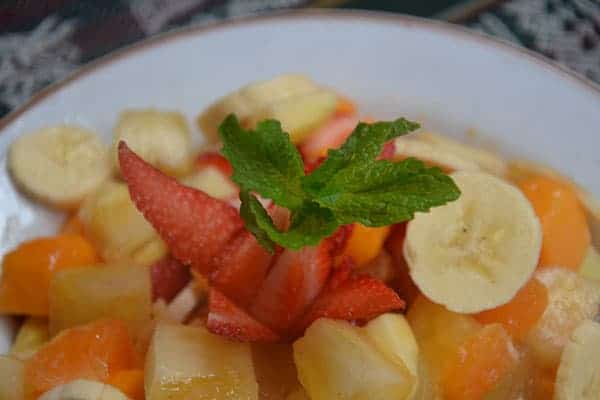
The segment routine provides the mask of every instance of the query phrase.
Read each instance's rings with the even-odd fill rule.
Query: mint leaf
[[[281,231],[276,227],[265,209],[255,196],[245,191],[240,191],[240,197],[242,204],[240,212],[246,224],[247,229],[253,233],[261,244],[272,252],[275,242],[287,248],[295,249],[318,244],[322,238],[329,236],[336,230],[339,225],[331,211],[313,202],[305,202],[292,216],[291,225],[287,231]]]
[[[352,165],[340,171],[325,185],[317,192],[311,192],[316,202],[332,211],[340,224],[358,222],[367,226],[382,226],[412,219],[415,212],[425,212],[431,208],[457,199],[460,193],[454,182],[437,167],[427,168],[420,160],[408,159],[401,162],[393,162],[382,160],[364,164]]]
[[[254,131],[243,129],[234,115],[229,115],[218,128],[223,144],[222,152],[232,165],[234,172],[232,179],[242,190],[254,191],[266,198],[272,199],[276,204],[292,209],[300,208],[304,201],[304,193],[300,183],[304,175],[303,163],[298,151],[289,138],[288,134],[281,129],[281,125],[278,121],[268,120],[259,123]]]
[[[315,194],[324,186],[328,184],[340,171],[351,167],[373,163],[380,154],[385,143],[399,136],[404,135],[419,128],[420,124],[401,118],[391,122],[378,122],[371,124],[359,123],[353,132],[348,138],[341,148],[329,151],[328,156],[321,166],[314,171],[308,176],[303,179],[303,187],[308,193]]]

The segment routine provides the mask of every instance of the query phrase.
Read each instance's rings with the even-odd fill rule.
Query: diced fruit
[[[310,132],[334,113],[337,105],[337,96],[333,92],[322,89],[305,76],[297,75],[282,75],[266,81],[252,83],[220,99],[201,114],[198,119],[198,124],[209,140],[214,142],[218,141],[218,135],[217,128],[227,115],[234,113],[245,127],[253,127],[257,122],[267,118],[273,118],[279,120],[294,142],[299,142],[306,134]]]
[[[159,325],[156,329],[146,360],[145,377],[145,391],[147,400],[180,400],[196,398],[200,399],[223,400],[238,399],[257,400],[259,395],[253,367],[251,351],[249,344],[231,342],[223,338],[208,332],[205,328],[173,325]]]
[[[115,318],[124,321],[135,338],[139,339],[150,323],[151,311],[151,291],[150,274],[148,268],[134,265],[123,264],[121,265],[105,265],[67,270],[56,274],[51,282],[49,294],[50,300],[50,331],[54,334],[68,328],[105,318]]]
[[[210,292],[209,297],[209,312],[207,322],[207,326],[208,330],[216,334],[235,340],[246,342],[273,342],[279,339],[278,335],[255,319],[217,290],[213,288]]]
[[[9,151],[7,164],[15,183],[37,199],[54,206],[70,208],[75,207],[82,201],[85,196],[93,192],[110,174],[110,166],[108,152],[96,134],[78,126],[58,125],[58,126],[43,128],[30,134],[19,136],[12,144]]]
[[[321,157],[326,157],[329,149],[335,149],[342,145],[358,124],[358,116],[347,115],[336,115],[319,127],[306,139],[300,144],[300,150],[305,160],[313,161]]]
[[[481,329],[481,325],[471,316],[452,312],[439,305],[433,303],[420,294],[409,309],[407,317],[419,345],[420,353],[434,385],[439,385],[442,371],[446,366],[461,344]]]
[[[331,244],[325,240],[315,247],[306,247],[297,251],[287,249],[280,255],[264,281],[250,309],[252,315],[279,333],[285,333],[320,293],[328,279],[332,263]]]
[[[38,398],[38,400],[123,400],[129,400],[127,396],[119,390],[111,385],[103,383],[98,381],[82,379],[78,379],[68,383],[55,387]]]
[[[118,145],[120,141],[126,142],[130,148],[138,154],[147,162],[165,172],[175,174],[188,170],[191,162],[191,141],[190,132],[184,116],[177,112],[161,111],[153,109],[143,109],[133,110],[122,111],[114,129],[113,152],[113,159],[116,170],[119,171],[118,150]]]
[[[560,181],[548,177],[540,176],[519,182],[519,187],[532,204],[541,222],[543,233],[543,240],[539,263],[540,267],[559,266],[576,271],[584,259],[591,240],[585,213],[573,188]]]
[[[436,166],[447,172],[460,171],[479,171],[480,169],[476,162],[464,158],[440,146],[418,139],[402,137],[395,139],[395,159],[416,158],[431,166]]]
[[[291,392],[287,397],[286,395],[285,400],[310,400],[305,390],[301,387]]]
[[[171,257],[167,256],[152,266],[150,270],[152,289],[152,300],[162,299],[169,302],[186,286],[191,279],[191,275],[188,267]]]
[[[24,366],[23,362],[19,360],[6,356],[0,356],[0,399],[5,400],[24,400],[24,388],[23,384]]]
[[[405,365],[391,360],[377,350],[361,329],[353,326],[347,322],[324,319],[319,319],[308,329],[303,337],[294,343],[294,357],[298,371],[298,376],[310,399],[315,400],[393,399],[406,399],[416,383]]]
[[[337,264],[333,270],[329,279],[326,285],[323,290],[324,293],[332,291],[338,288],[348,281],[351,278],[352,274],[356,268],[356,265],[351,257],[344,257]]]
[[[338,96],[338,99],[335,110],[336,115],[346,115],[355,114],[356,112],[356,104],[355,104],[348,98],[344,96]]]
[[[214,167],[224,174],[226,177],[230,177],[233,173],[233,169],[230,163],[224,156],[217,152],[204,152],[197,156],[195,164],[198,169],[202,169],[208,167]]]
[[[50,281],[53,274],[60,270],[89,265],[97,262],[97,255],[91,244],[81,236],[75,235],[60,235],[53,237],[36,239],[23,243],[13,251],[6,254],[3,260],[3,268],[0,283],[0,312],[7,314],[23,314],[43,316],[48,314],[48,290]]]
[[[209,165],[201,168],[182,178],[181,182],[185,185],[204,192],[212,197],[223,200],[229,200],[237,198],[238,194],[238,189],[228,176],[216,167]]]
[[[315,301],[298,325],[299,332],[306,328],[314,321],[321,317],[351,321],[367,321],[385,312],[404,309],[405,304],[394,291],[378,280],[367,276],[358,276],[350,279],[332,291],[322,293]]]
[[[492,390],[496,385],[518,365],[519,354],[507,332],[500,324],[492,324],[486,326],[459,346],[455,354],[451,356],[443,371],[442,382],[444,394],[448,400],[479,400],[484,399],[486,394]]]
[[[394,265],[392,258],[386,250],[382,250],[375,258],[361,268],[361,273],[365,274],[388,284],[392,283],[398,276],[397,269]]]
[[[237,211],[228,204],[213,198],[200,191],[186,187],[146,163],[122,143],[119,150],[122,173],[129,186],[131,196],[135,204],[158,231],[167,244],[174,257],[185,264],[192,265],[201,272],[209,273],[211,259],[230,241],[233,235],[242,229],[243,223]]]
[[[99,250],[103,259],[108,262],[131,259],[136,252],[152,241],[157,239],[157,234],[153,228],[136,208],[131,199],[126,185],[116,181],[107,181],[92,195],[86,199],[79,212],[79,216],[85,228],[85,233]]]
[[[588,279],[596,280],[600,280],[600,254],[593,245],[589,245],[586,255],[579,269],[579,273],[584,277]]]
[[[508,332],[515,338],[520,340],[524,338],[542,316],[548,304],[548,295],[546,287],[539,281],[533,278],[522,288],[519,291],[511,301],[499,307],[479,313],[475,317],[478,321],[484,324],[497,323],[501,323]]]
[[[456,312],[474,313],[497,307],[508,302],[530,278],[536,268],[542,243],[542,233],[539,221],[529,201],[517,188],[505,181],[487,173],[462,171],[453,173],[451,177],[462,193],[457,200],[431,210],[427,213],[419,213],[408,223],[404,245],[404,256],[408,264],[411,276],[417,286],[428,298]]]
[[[406,224],[398,224],[393,226],[385,244],[385,248],[391,256],[395,272],[396,279],[391,284],[392,287],[396,288],[401,297],[406,301],[407,305],[410,306],[420,293],[418,288],[410,276],[409,268],[404,257],[404,244],[406,229]]]
[[[125,394],[130,400],[144,400],[144,372],[140,369],[133,369],[129,370],[123,370],[116,373],[109,379],[108,383]]]
[[[346,255],[351,256],[359,267],[366,265],[370,261],[374,259],[380,252],[387,236],[390,230],[390,226],[380,227],[367,227],[357,223],[355,225],[343,254]]]
[[[156,319],[161,321],[179,323],[183,323],[193,318],[194,311],[204,304],[208,295],[207,288],[200,285],[198,280],[194,279],[187,284],[173,299],[168,305],[163,299],[160,299],[153,304],[153,310]]]
[[[266,275],[272,262],[273,256],[259,244],[255,237],[250,233],[245,231],[241,233],[231,241],[219,255],[214,260],[215,270],[211,277],[211,284],[218,288],[222,292],[238,304],[245,307],[255,298]]]
[[[30,317],[21,325],[10,351],[10,355],[21,360],[27,359],[34,355],[36,351],[44,345],[50,338],[47,318]]]
[[[143,245],[140,249],[137,250],[132,254],[131,259],[133,263],[142,266],[151,266],[165,257],[168,252],[168,249],[165,243],[160,237],[156,236],[151,240]]]
[[[581,322],[587,319],[593,319],[598,313],[600,305],[600,283],[587,280],[575,272],[562,268],[543,268],[536,273],[536,277],[545,285],[548,291],[548,304],[541,318],[527,336],[526,341],[538,363],[547,369],[555,368],[559,362],[562,351],[573,331]]]
[[[297,376],[297,370],[294,362],[292,345],[288,343],[280,343],[266,344],[252,343],[252,350],[253,360],[257,380],[259,387],[259,398],[267,400],[285,399],[287,395],[300,386]]]
[[[25,388],[28,398],[34,398],[52,388],[76,379],[87,379],[105,382],[118,371],[133,368],[136,356],[126,325],[118,320],[100,320],[87,325],[69,329],[58,335],[36,353],[25,365]]]
[[[67,218],[60,230],[60,234],[73,234],[77,235],[84,236],[85,232],[85,228],[81,220],[76,213]]]

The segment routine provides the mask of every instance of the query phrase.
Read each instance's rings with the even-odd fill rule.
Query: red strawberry
[[[214,152],[208,152],[199,154],[196,160],[196,167],[203,168],[208,166],[212,166],[218,169],[227,176],[231,176],[233,172],[233,168],[229,162],[225,157],[218,153]]]
[[[216,257],[214,261],[214,271],[211,276],[211,283],[235,302],[243,306],[247,306],[257,293],[267,273],[272,261],[272,255],[262,247],[251,233],[246,231],[241,233],[228,244],[225,247]]]
[[[354,224],[340,226],[327,240],[331,241],[332,247],[332,254],[334,257],[342,254],[351,235],[354,228]]]
[[[394,158],[396,152],[396,148],[395,141],[391,140],[393,141],[386,142],[383,148],[382,152],[380,156],[380,159],[385,159],[390,160]]]
[[[152,298],[154,300],[161,298],[168,302],[172,300],[180,290],[184,288],[191,279],[189,268],[170,256],[168,256],[151,266]]]
[[[313,321],[321,317],[352,321],[357,320],[369,320],[385,312],[403,309],[405,305],[404,301],[390,288],[380,281],[368,276],[357,276],[347,281],[337,288],[331,291],[322,293],[309,310],[298,325],[299,332],[303,332]]]
[[[272,328],[279,332],[286,332],[320,293],[328,278],[332,264],[331,245],[329,241],[325,240],[315,247],[306,247],[298,251],[284,250],[271,269],[260,289],[250,309],[252,315]]]
[[[246,342],[271,342],[278,341],[279,337],[276,333],[253,318],[235,304],[219,291],[213,288],[209,294],[209,311],[207,321],[207,326],[208,330],[216,334],[235,340]]]
[[[329,280],[327,284],[323,290],[323,292],[329,292],[334,290],[343,285],[350,278],[353,271],[356,267],[356,264],[351,256],[345,256],[342,260],[336,267],[333,271]]]
[[[227,203],[213,198],[198,190],[184,186],[151,166],[129,149],[122,141],[119,145],[119,158],[122,174],[129,187],[130,194],[136,206],[144,215],[147,220],[153,225],[170,249],[174,257],[185,264],[190,264],[206,275],[209,271],[210,261],[238,231],[242,229],[243,223],[237,211]]]
[[[358,116],[345,114],[347,115],[336,115],[322,125],[301,144],[300,150],[306,160],[314,160],[320,157],[327,156],[327,149],[337,148],[342,145],[358,124]]]

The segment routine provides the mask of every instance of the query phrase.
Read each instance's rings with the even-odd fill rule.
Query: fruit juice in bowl
[[[118,116],[111,148],[105,147],[91,131],[72,125],[58,125],[22,135],[9,147],[8,164],[12,178],[21,190],[53,210],[69,208],[68,219],[56,234],[23,242],[5,255],[0,283],[0,314],[23,316],[10,352],[0,357],[0,398],[5,399],[260,399],[582,399],[600,391],[600,326],[596,320],[600,303],[600,257],[592,242],[591,227],[598,223],[598,210],[581,189],[558,173],[528,163],[508,161],[497,154],[461,143],[402,117],[387,122],[362,117],[354,101],[302,75],[289,75],[251,83],[215,100],[196,120],[211,145],[193,151],[190,128],[181,113],[156,109],[126,109]]]

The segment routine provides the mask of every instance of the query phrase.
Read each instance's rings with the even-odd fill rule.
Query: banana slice
[[[17,184],[35,198],[55,206],[66,208],[77,206],[86,195],[94,191],[110,174],[110,167],[108,151],[95,134],[81,127],[64,125],[40,129],[30,134],[19,137],[11,146],[8,157],[8,166]]]
[[[563,352],[557,374],[555,386],[555,394],[554,398],[557,400],[595,400],[600,399],[600,324],[589,320],[586,320],[574,331],[566,345]]]
[[[285,74],[266,81],[252,83],[222,98],[212,105],[198,117],[198,125],[210,141],[218,143],[218,126],[228,114],[235,114],[244,126],[252,127],[258,122],[267,118],[278,119],[296,143],[333,113],[337,102],[337,95],[331,91],[321,88],[308,78],[302,75]]]
[[[471,162],[475,164],[484,171],[500,176],[504,176],[506,174],[508,167],[505,161],[493,153],[477,147],[467,145],[449,137],[429,132],[418,135],[420,139],[432,145],[441,150],[444,150],[460,158],[466,162]]]
[[[536,272],[536,278],[545,285],[548,291],[548,304],[540,319],[527,336],[526,342],[538,364],[550,368],[558,364],[564,347],[575,328],[583,321],[587,319],[592,319],[598,314],[600,305],[600,283],[586,279],[577,273],[564,268],[557,267],[553,268],[545,268]]]
[[[38,398],[38,400],[128,400],[129,398],[113,386],[96,381],[80,379],[53,388]]]
[[[496,307],[509,301],[530,277],[535,270],[539,256],[542,236],[540,224],[531,205],[517,188],[490,174],[464,171],[451,174],[462,193],[457,201],[435,208],[428,213],[420,213],[408,224],[404,249],[404,254],[410,269],[410,274],[416,284],[427,297],[453,311],[463,313],[473,313]]]
[[[473,161],[459,156],[440,147],[439,145],[428,143],[418,139],[398,138],[395,142],[396,151],[395,156],[405,158],[411,157],[419,159],[430,164],[438,166],[444,170],[449,171],[479,171],[480,167]]]
[[[122,140],[127,141],[128,146],[149,163],[169,174],[180,174],[189,168],[191,159],[191,143],[190,132],[184,116],[177,112],[160,111],[152,109],[144,109],[140,110],[127,110],[121,113],[114,129],[113,156],[114,167],[119,171],[118,150],[118,143]]]

